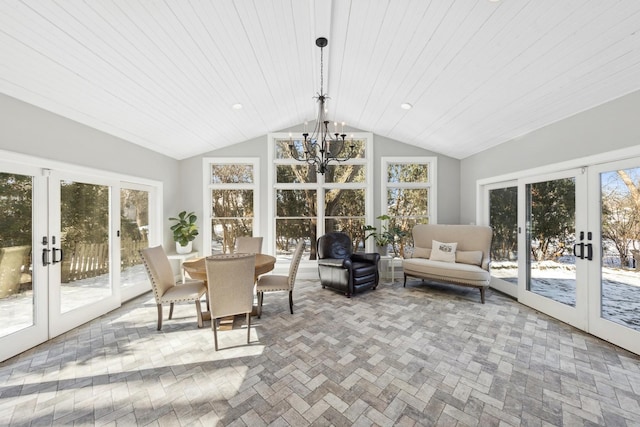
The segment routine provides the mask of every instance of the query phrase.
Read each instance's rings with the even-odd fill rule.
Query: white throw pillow
[[[440,261],[455,263],[455,256],[456,252],[457,242],[451,243],[445,243],[434,240],[432,242],[432,249],[431,254],[429,260]]]

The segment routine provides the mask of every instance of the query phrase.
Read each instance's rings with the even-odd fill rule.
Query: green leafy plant
[[[380,232],[376,227],[369,225],[365,225],[363,229],[365,233],[365,240],[372,237],[378,247],[387,247],[391,245],[393,252],[397,255],[397,249],[396,244],[402,242],[405,237],[407,237],[408,233],[398,226],[387,223],[392,218],[385,214],[377,217],[378,220],[383,221]]]
[[[182,211],[176,216],[168,219],[177,222],[169,228],[173,233],[173,239],[182,246],[186,246],[190,242],[194,240],[198,234],[198,229],[196,224],[197,218],[194,212],[187,213],[186,211]]]

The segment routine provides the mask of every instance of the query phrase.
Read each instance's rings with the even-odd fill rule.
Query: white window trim
[[[288,139],[291,134],[286,132],[268,133],[268,143],[267,158],[268,164],[274,166],[267,169],[267,180],[271,188],[267,200],[268,234],[266,240],[268,251],[275,251],[276,208],[275,203],[275,190],[280,189],[314,189],[319,191],[318,215],[325,213],[319,209],[324,209],[324,194],[322,190],[328,188],[351,189],[365,189],[365,222],[373,213],[374,200],[373,196],[374,142],[374,135],[369,132],[356,132],[350,133],[350,138],[365,140],[365,158],[350,159],[344,164],[360,164],[365,165],[365,180],[364,185],[357,183],[324,183],[324,175],[318,174],[316,183],[297,184],[281,183],[276,183],[276,165],[288,164],[293,165],[298,165],[302,163],[294,159],[275,159],[275,141],[279,139]],[[299,275],[304,278],[317,278],[317,261],[311,261],[303,260],[300,265]],[[318,221],[318,237],[325,233],[324,221]]]
[[[346,189],[365,189],[365,221],[373,210],[373,161],[374,157],[373,148],[373,134],[368,132],[355,132],[350,134],[353,139],[364,140],[366,157],[351,159],[342,164],[358,164],[365,165],[365,183],[325,183],[324,175],[318,174],[316,183],[297,184],[281,183],[276,183],[275,167],[269,168],[267,177],[272,189],[267,201],[268,215],[271,232],[268,241],[268,248],[274,248],[276,211],[275,206],[275,196],[274,192],[278,189],[314,189],[319,191],[318,216],[320,216],[324,207],[324,193],[320,191],[327,188]],[[294,159],[275,159],[275,140],[280,139],[289,139],[289,133],[280,132],[268,134],[268,164],[276,166],[284,164],[297,165],[302,163]],[[318,221],[318,236],[324,235],[324,221]]]
[[[249,189],[253,190],[253,201],[254,215],[252,223],[254,236],[260,236],[260,227],[258,214],[260,211],[260,196],[259,192],[260,188],[259,184],[260,178],[260,158],[256,157],[204,157],[203,160],[203,221],[202,225],[203,241],[203,256],[211,255],[211,237],[212,233],[211,220],[212,222],[211,209],[212,204],[211,195],[211,190],[216,189]],[[212,164],[250,164],[253,168],[253,175],[254,179],[252,184],[229,183],[221,183],[211,184],[210,181],[211,172],[210,168]]]
[[[381,157],[380,198],[381,206],[380,215],[388,214],[388,208],[387,191],[389,187],[400,188],[416,189],[429,188],[427,204],[428,210],[427,215],[431,224],[437,224],[437,157],[433,156],[405,157],[384,156]],[[387,169],[390,164],[424,164],[428,165],[428,179],[426,183],[422,182],[416,183],[389,183],[387,179]],[[373,250],[374,241],[367,241],[368,251]],[[374,219],[372,214],[368,220],[368,224],[373,224]]]

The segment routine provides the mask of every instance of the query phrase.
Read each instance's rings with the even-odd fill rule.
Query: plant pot
[[[176,252],[179,254],[187,254],[192,252],[192,246],[193,242],[191,241],[185,246],[180,245],[180,243],[176,242]]]
[[[381,256],[385,256],[388,255],[388,247],[387,245],[381,246],[377,245],[376,247],[377,251]]]

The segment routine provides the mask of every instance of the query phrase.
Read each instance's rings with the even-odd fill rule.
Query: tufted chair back
[[[327,258],[342,259],[350,257],[352,253],[352,240],[347,234],[340,232],[331,232],[320,237],[318,241],[317,252],[318,258],[321,259]]]

